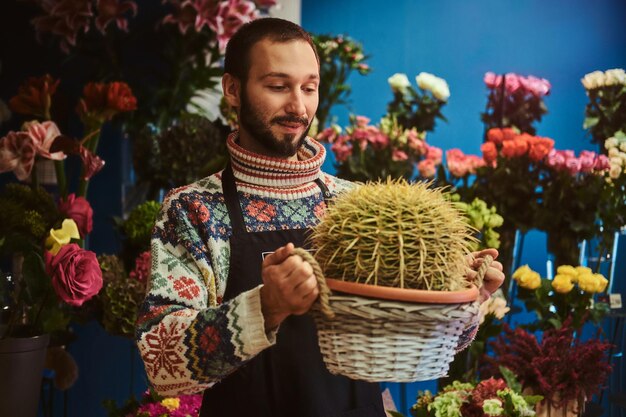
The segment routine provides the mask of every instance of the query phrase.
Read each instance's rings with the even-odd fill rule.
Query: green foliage
[[[122,222],[120,228],[130,244],[142,250],[148,250],[150,246],[150,242],[151,234],[159,212],[161,204],[155,201],[146,201],[138,206],[130,212],[128,219]]]
[[[587,90],[589,101],[586,106],[583,128],[589,131],[593,143],[603,146],[606,139],[611,137],[617,132],[621,130],[626,131],[626,84],[616,84],[612,85],[605,85],[593,89]]]

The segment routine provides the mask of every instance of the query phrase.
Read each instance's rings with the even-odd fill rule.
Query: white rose
[[[623,69],[613,69],[605,71],[605,79],[606,77],[605,85],[611,85],[626,84],[626,74]]]
[[[624,141],[619,144],[619,148],[622,152],[626,152],[626,141]]]
[[[615,179],[616,179],[621,175],[622,169],[620,165],[617,165],[611,164],[610,168],[609,173],[610,178]]]
[[[416,81],[419,87],[422,89],[430,91],[436,98],[442,101],[447,101],[450,96],[449,88],[447,82],[443,79],[429,73],[423,72],[416,77]]]
[[[600,87],[604,85],[605,77],[604,73],[601,71],[595,71],[585,75],[581,81],[586,90],[589,90]]]
[[[388,82],[391,88],[394,92],[398,92],[405,93],[410,85],[407,75],[402,73],[397,73],[392,76],[388,78]]]
[[[611,157],[609,160],[609,163],[612,165],[616,165],[621,167],[622,165],[622,158],[619,156],[615,157]]]
[[[610,158],[615,157],[619,157],[620,153],[620,151],[617,147],[613,146],[614,147],[608,147],[608,157]]]
[[[606,139],[604,143],[604,147],[607,149],[614,148],[618,146],[618,139],[614,137],[612,137],[607,139]]]

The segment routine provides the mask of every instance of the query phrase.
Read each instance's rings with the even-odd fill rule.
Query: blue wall
[[[468,153],[478,153],[484,129],[479,116],[486,104],[486,89],[483,82],[485,72],[512,72],[546,78],[552,83],[552,94],[545,99],[549,112],[537,127],[537,134],[555,139],[557,149],[596,150],[582,128],[586,98],[580,79],[590,71],[626,67],[626,2],[622,0],[552,0],[548,1],[490,0],[461,1],[445,0],[400,0],[384,2],[369,0],[302,0],[302,26],[313,33],[346,34],[363,43],[373,71],[369,76],[352,75],[350,82],[353,90],[350,106],[338,108],[331,112],[342,126],[346,124],[348,112],[369,116],[375,122],[386,112],[386,105],[392,98],[386,78],[397,72],[406,73],[411,81],[421,71],[431,72],[447,80],[451,91],[450,103],[442,109],[449,122],[439,123],[435,131],[426,138],[430,144],[446,149],[457,147]],[[545,234],[532,231],[526,236],[521,261],[543,273],[545,266]],[[402,388],[395,384],[389,384],[399,409],[404,412],[413,403],[418,389],[432,389],[435,383],[421,383]],[[331,157],[324,167],[333,173]]]

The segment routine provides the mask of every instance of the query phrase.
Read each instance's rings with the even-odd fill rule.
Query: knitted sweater
[[[151,246],[152,258],[151,278],[146,298],[140,310],[137,326],[137,342],[150,382],[160,394],[169,395],[199,392],[223,378],[262,351],[275,343],[275,332],[265,333],[260,300],[260,286],[241,294],[226,302],[222,302],[229,273],[229,266],[231,225],[224,199],[220,172],[187,186],[172,190],[165,199],[153,233]],[[236,135],[231,135],[227,142],[245,224],[248,232],[307,228],[315,225],[326,208],[321,190],[313,180],[321,177],[332,195],[350,187],[350,183],[324,173],[320,169],[325,157],[325,148],[309,137],[299,152],[297,162],[256,155],[235,144]]]

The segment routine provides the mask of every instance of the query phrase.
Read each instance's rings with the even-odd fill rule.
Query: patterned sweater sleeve
[[[261,308],[259,287],[243,293],[227,302],[217,305],[215,278],[208,248],[194,226],[204,215],[208,215],[207,208],[171,194],[165,201],[154,230],[151,244],[152,262],[151,275],[146,298],[140,309],[136,329],[137,344],[150,382],[156,391],[163,395],[176,395],[194,393],[204,390],[229,374],[263,350],[275,343],[275,333],[266,335]]]

